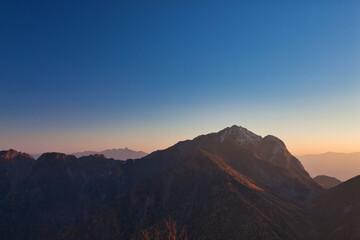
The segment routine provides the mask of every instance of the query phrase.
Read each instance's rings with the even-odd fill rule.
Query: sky
[[[237,124],[263,136],[270,134],[281,138],[294,155],[327,152],[356,152],[360,150],[360,1],[159,1],[35,1],[2,0],[0,7],[0,149],[13,149],[33,153],[53,151],[70,152],[127,147],[148,152],[168,147],[179,141],[191,138]]]

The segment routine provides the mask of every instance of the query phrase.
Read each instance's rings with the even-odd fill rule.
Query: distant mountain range
[[[335,177],[341,181],[345,181],[360,174],[360,152],[354,153],[339,153],[329,152],[322,154],[315,154],[298,156],[305,168],[307,169],[311,176],[324,175]]]
[[[35,161],[30,155],[12,150],[0,152],[0,229],[1,239],[69,239],[143,239],[143,230],[151,231],[166,229],[163,220],[171,217],[176,220],[178,225],[185,227],[189,239],[203,240],[257,239],[358,239],[360,232],[360,182],[358,177],[327,190],[311,178],[298,159],[291,154],[281,140],[270,135],[263,138],[242,127],[233,126],[214,133],[200,136],[192,140],[182,141],[167,149],[154,152],[140,159],[123,161],[117,161],[98,154],[77,158],[76,156],[59,153],[45,153]]]
[[[104,155],[107,158],[112,158],[117,160],[121,160],[134,159],[141,158],[147,155],[148,154],[142,151],[136,151],[126,148],[119,148],[117,149],[109,149],[102,151],[90,151],[78,152],[69,154],[69,155],[73,155],[79,158],[80,157],[91,155],[100,154]],[[36,159],[37,159],[43,154],[30,154]]]

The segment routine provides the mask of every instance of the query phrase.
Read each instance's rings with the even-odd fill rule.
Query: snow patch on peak
[[[224,129],[223,132],[220,137],[220,142],[223,142],[224,140],[229,138],[234,139],[238,142],[242,144],[252,144],[260,142],[262,139],[262,137],[253,133],[245,128],[234,125],[232,127]]]

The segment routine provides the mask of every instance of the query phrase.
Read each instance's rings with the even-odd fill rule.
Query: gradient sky
[[[181,140],[192,138],[200,134],[217,131],[234,124],[243,126],[260,135],[274,134],[284,140],[291,152],[295,154],[316,153],[331,151],[344,152],[360,152],[360,1],[195,1],[40,1],[2,0],[0,7],[0,149],[12,148],[32,153],[50,151],[69,152],[124,147],[150,152],[167,147]]]

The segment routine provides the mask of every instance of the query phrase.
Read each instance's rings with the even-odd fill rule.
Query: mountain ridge
[[[173,217],[181,227],[185,225],[190,239],[321,239],[328,236],[322,223],[323,216],[328,210],[328,195],[349,184],[343,183],[327,191],[312,179],[299,160],[292,155],[281,140],[271,135],[261,137],[242,127],[233,126],[217,132],[199,136],[191,140],[182,141],[166,149],[156,151],[142,158],[124,161],[109,159],[99,154],[80,157],[58,153],[45,153],[37,161],[30,157],[24,161],[29,163],[19,179],[11,188],[0,186],[0,231],[5,239],[141,239],[141,230],[161,226],[164,218]],[[6,172],[12,169],[21,169],[22,163],[8,166],[9,160],[3,160]],[[27,155],[8,153],[14,158]],[[327,226],[337,226],[329,219]],[[350,188],[356,188],[358,184],[352,184]]]
[[[101,154],[108,158],[113,158],[116,160],[123,160],[141,158],[149,154],[142,151],[135,151],[128,148],[114,148],[112,149],[108,149],[101,151],[87,151],[70,153],[67,155],[73,155],[79,158],[80,157],[86,156],[90,155]],[[37,159],[43,154],[29,154],[32,156],[36,159]]]

